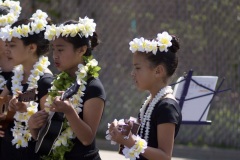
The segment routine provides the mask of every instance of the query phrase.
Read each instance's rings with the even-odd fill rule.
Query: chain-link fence
[[[240,0],[220,0],[216,1],[210,0],[125,0],[118,1],[108,0],[97,1],[93,0],[21,0],[21,5],[23,8],[22,17],[28,17],[38,8],[47,12],[55,23],[59,23],[71,19],[78,20],[78,16],[83,17],[87,16],[94,19],[97,24],[97,32],[102,42],[94,53],[102,68],[100,77],[105,87],[107,94],[107,101],[102,120],[99,129],[98,136],[103,137],[107,128],[107,123],[114,119],[127,118],[130,116],[137,116],[138,111],[142,103],[146,97],[146,93],[139,93],[131,82],[130,72],[132,67],[131,63],[132,59],[128,44],[133,38],[141,36],[148,38],[156,37],[157,33],[166,30],[172,34],[176,34],[180,39],[181,45],[181,49],[179,53],[180,63],[177,72],[173,78],[173,82],[180,76],[189,69],[193,69],[195,75],[211,75],[221,78],[227,77],[222,88],[231,88],[231,91],[219,94],[215,97],[210,109],[208,119],[213,121],[211,125],[182,125],[180,132],[176,140],[177,143],[199,145],[240,148],[240,100],[239,96],[240,92],[240,45],[238,44],[240,41]]]

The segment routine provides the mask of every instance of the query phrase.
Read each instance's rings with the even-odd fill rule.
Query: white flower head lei
[[[14,116],[14,126],[11,130],[13,134],[14,139],[12,140],[12,144],[15,145],[16,143],[16,148],[25,147],[29,146],[28,145],[28,141],[31,140],[31,136],[32,137],[28,128],[28,121],[31,115],[32,115],[38,111],[38,103],[34,101],[30,101],[27,105],[27,112],[19,112],[17,111]],[[40,77],[44,75],[44,72],[50,64],[49,60],[48,62],[48,57],[40,56],[39,61],[34,64],[33,68],[29,77],[28,78],[28,86],[27,90],[33,89],[34,88],[38,88],[37,82],[40,78]],[[22,65],[17,65],[13,70],[14,75],[12,78],[12,85],[11,89],[13,93],[13,96],[18,96],[17,91],[21,91],[23,90],[23,86],[21,84],[23,77],[24,70]]]
[[[10,25],[17,21],[18,18],[21,12],[20,2],[18,1],[5,0],[4,2],[1,0],[0,1],[0,6],[4,6],[9,8],[9,13],[5,15],[1,15],[0,18],[0,27],[7,26],[5,25]]]
[[[37,34],[46,29],[47,23],[48,25],[47,19],[48,15],[44,12],[40,10],[38,10],[32,15],[33,16],[29,19],[33,21],[27,24],[23,24],[19,26],[16,26],[12,28],[11,27],[10,25],[4,26],[6,27],[1,28],[0,34],[0,38],[4,41],[9,40],[10,42],[13,37],[18,38],[27,37],[30,35]]]
[[[55,39],[59,37],[59,36],[66,37],[71,36],[69,37],[74,37],[77,35],[81,36],[79,37],[84,37],[89,38],[87,37],[92,36],[95,31],[96,25],[96,24],[93,19],[88,19],[90,18],[86,17],[83,19],[79,17],[79,20],[77,24],[71,24],[65,25],[61,24],[60,26],[52,25],[47,26],[45,34],[45,39],[51,40],[50,41]]]
[[[172,40],[172,36],[167,33],[169,32],[164,31],[163,33],[159,33],[157,36],[156,40],[152,40],[152,41],[142,38],[144,37],[138,38],[133,39],[129,44],[130,46],[130,51],[131,49],[132,53],[135,53],[136,51],[145,52],[147,53],[152,52],[155,56],[159,48],[160,52],[167,52],[169,47],[173,46],[172,45],[171,40]]]

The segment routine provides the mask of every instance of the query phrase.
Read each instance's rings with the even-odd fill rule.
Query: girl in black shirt
[[[49,48],[49,41],[44,38],[44,32],[48,23],[47,14],[38,9],[31,19],[23,19],[17,21],[10,26],[1,29],[1,38],[7,42],[7,55],[9,62],[14,66],[13,75],[7,82],[6,86],[0,96],[12,95],[12,98],[9,103],[8,109],[15,112],[14,118],[14,122],[10,123],[1,142],[1,150],[0,159],[3,160],[36,160],[40,158],[34,151],[35,141],[33,141],[32,136],[29,130],[28,121],[32,114],[33,114],[39,110],[44,108],[46,96],[47,96],[48,90],[51,86],[52,78],[52,74],[48,67],[50,64],[47,57],[42,56],[47,53]],[[22,102],[18,101],[18,96],[23,93],[32,89],[36,89],[37,93],[37,99],[26,102]]]
[[[97,61],[92,57],[91,52],[98,43],[97,35],[95,32],[95,24],[92,19],[86,17],[83,19],[79,17],[79,21],[68,21],[59,26],[52,25],[46,30],[45,37],[52,41],[53,55],[54,63],[57,68],[61,72],[54,81],[47,100],[50,111],[63,113],[65,114],[63,127],[60,131],[60,135],[57,137],[50,154],[44,153],[39,153],[43,155],[42,159],[61,160],[59,159],[74,160],[99,160],[101,159],[99,155],[98,150],[95,144],[95,136],[100,122],[104,107],[106,97],[104,89],[101,82],[98,78],[98,71],[101,69],[98,66]],[[73,92],[73,96],[66,100],[62,101],[60,99],[61,91],[65,91],[74,83],[78,84],[79,88]],[[41,120],[39,117],[44,113],[40,113],[31,119],[37,123]],[[39,128],[35,128],[35,137],[36,139]],[[40,148],[38,152],[42,152]]]
[[[174,73],[178,63],[176,52],[179,48],[179,44],[175,36],[170,36],[166,31],[157,35],[157,38],[153,40],[149,40],[142,38],[136,38],[130,42],[130,49],[133,53],[133,68],[132,74],[133,80],[138,88],[141,90],[146,90],[150,92],[150,95],[141,108],[139,114],[140,128],[137,136],[131,134],[128,139],[124,139],[124,137],[118,129],[118,122],[114,121],[109,128],[109,134],[107,138],[124,145],[123,153],[126,158],[139,159],[143,160],[147,159],[156,160],[171,159],[174,141],[177,134],[182,120],[180,107],[173,96],[171,87],[167,85],[169,79]]]
[[[13,66],[8,62],[8,59],[6,55],[6,43],[0,39],[0,93],[2,92],[6,84],[7,80],[11,77],[12,73]],[[10,25],[16,21],[17,21],[19,15],[21,10],[20,3],[18,2],[8,1],[11,3],[1,2],[0,3],[0,14],[2,19],[7,19],[10,14],[11,10],[15,7],[19,9],[20,10],[13,15],[16,16],[12,22],[8,23],[4,22],[5,21],[0,21],[0,28],[7,26],[5,25]],[[1,113],[2,109],[1,108],[3,106],[0,106],[0,119],[5,119],[5,115]],[[4,136],[4,132],[1,129],[1,124],[0,126],[0,137]],[[0,140],[1,142],[1,137]],[[0,149],[1,151],[1,146]]]

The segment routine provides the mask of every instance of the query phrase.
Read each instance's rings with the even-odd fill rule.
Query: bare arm
[[[95,137],[101,118],[103,111],[104,106],[104,102],[102,99],[98,98],[93,98],[88,100],[84,103],[83,118],[82,120],[75,111],[65,115],[70,124],[73,131],[79,140],[80,141],[85,145],[90,145]]]

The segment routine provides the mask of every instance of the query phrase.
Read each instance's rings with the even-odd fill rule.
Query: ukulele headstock
[[[68,98],[72,97],[75,93],[77,93],[78,90],[80,86],[76,83],[78,82],[76,82],[66,90],[62,95],[60,99],[63,101],[67,99]]]
[[[18,95],[18,101],[23,102],[36,101],[37,99],[37,92],[36,88],[35,88],[28,90],[25,92]]]

